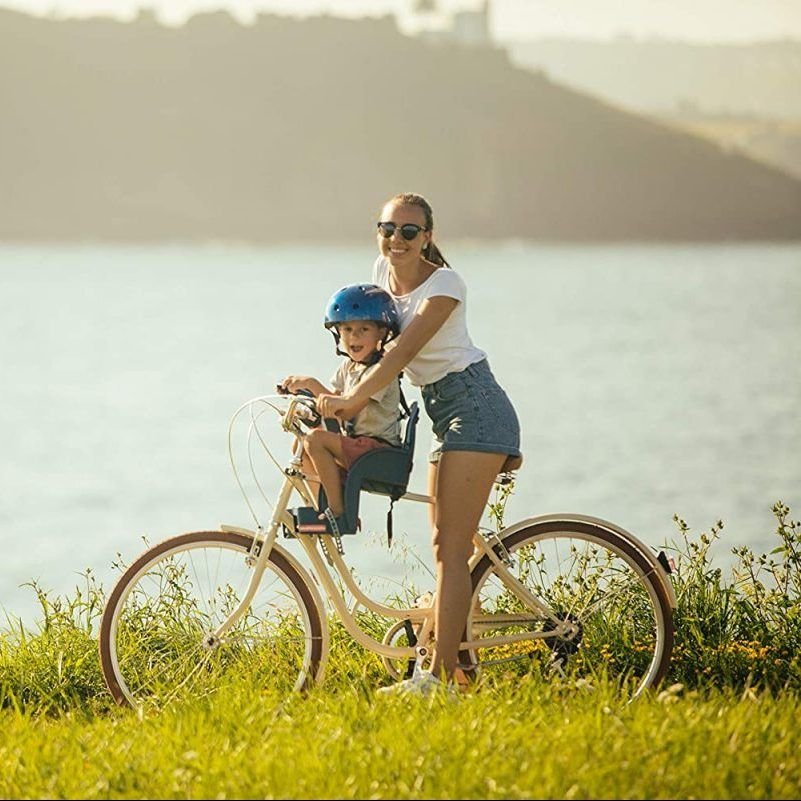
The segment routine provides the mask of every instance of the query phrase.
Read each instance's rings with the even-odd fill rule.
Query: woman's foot
[[[387,696],[408,696],[429,697],[440,694],[448,698],[456,698],[460,693],[459,685],[449,682],[443,682],[428,671],[423,670],[415,673],[412,677],[389,686],[380,688],[376,691],[378,695]]]

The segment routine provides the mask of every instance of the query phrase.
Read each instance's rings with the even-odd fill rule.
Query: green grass
[[[316,690],[307,698],[278,699],[240,682],[213,698],[139,719],[132,712],[116,711],[98,715],[74,711],[51,719],[8,710],[3,716],[0,737],[0,796],[7,798],[786,798],[797,798],[801,779],[801,736],[798,697],[776,698],[766,694],[737,696],[727,691],[656,694],[627,706],[602,689],[559,688],[524,679],[522,683],[477,693],[453,703],[376,698],[368,685]]]
[[[710,564],[709,548],[721,533],[721,522],[694,538],[683,520],[676,519],[681,542],[667,547],[678,565],[673,577],[678,599],[676,648],[665,686],[629,704],[608,687],[561,681],[546,682],[536,675],[499,679],[449,704],[440,699],[413,701],[377,697],[374,688],[389,682],[379,658],[353,646],[340,625],[334,624],[326,681],[306,696],[279,696],[239,676],[212,696],[142,715],[115,707],[101,677],[95,631],[105,595],[89,574],[71,598],[53,598],[35,584],[43,616],[36,632],[14,624],[0,634],[0,798],[798,798],[801,785],[801,529],[780,502],[775,507],[778,543],[768,555],[735,548],[736,563],[728,578]]]

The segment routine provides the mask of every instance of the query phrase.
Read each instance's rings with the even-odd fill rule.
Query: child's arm
[[[280,389],[287,392],[294,393],[300,390],[305,390],[311,392],[316,397],[321,394],[340,394],[334,390],[330,389],[324,385],[317,379],[311,376],[295,375],[289,375],[279,383]]]

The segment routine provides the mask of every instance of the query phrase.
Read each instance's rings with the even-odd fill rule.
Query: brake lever
[[[305,413],[299,413],[295,411],[295,417],[311,428],[315,428],[319,426],[322,421],[322,417],[316,409],[317,408],[305,403],[297,404],[303,407]],[[277,394],[289,396],[314,399],[314,394],[310,391],[305,389],[301,389],[291,392],[282,385],[277,383],[276,388]]]
[[[297,405],[305,411],[301,413],[296,412],[296,416],[306,424],[313,428],[318,427],[322,421],[322,418],[318,411],[313,407],[304,403],[302,403]]]

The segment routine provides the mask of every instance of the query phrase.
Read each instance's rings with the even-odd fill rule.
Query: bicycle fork
[[[292,476],[287,475],[279,494],[266,534],[263,538],[259,536],[264,530],[259,526],[245,563],[254,570],[247,588],[237,607],[218,628],[206,636],[203,643],[205,648],[210,649],[217,647],[223,640],[225,635],[240,619],[244,615],[257,591],[266,567],[270,553],[276,541],[279,528],[285,522],[286,509],[293,490],[297,488]],[[222,525],[221,530],[250,535],[254,532],[239,527]]]

